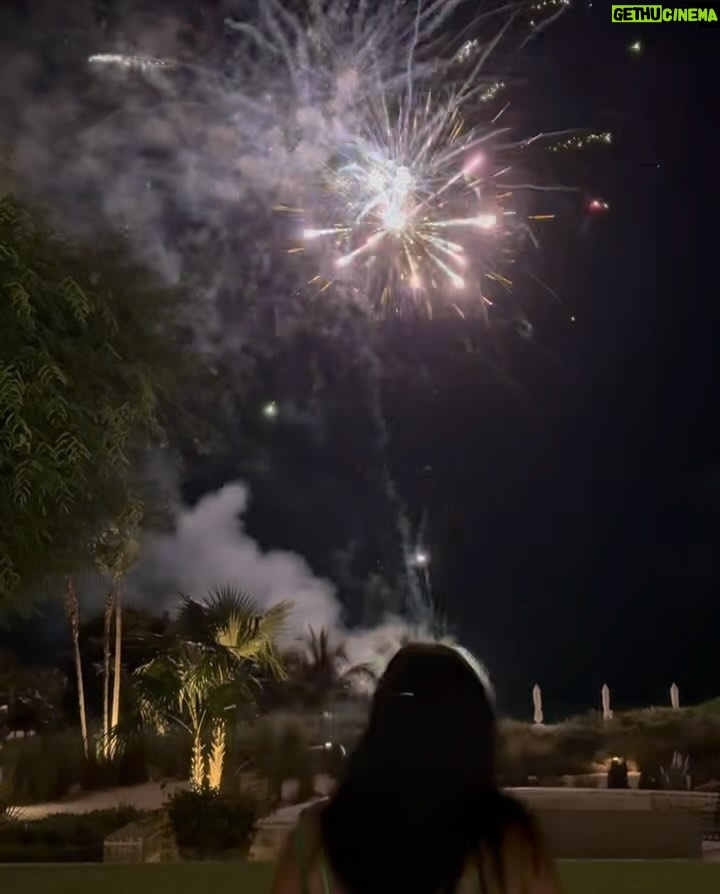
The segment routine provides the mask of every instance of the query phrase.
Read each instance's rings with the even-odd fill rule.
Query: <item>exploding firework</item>
[[[542,29],[569,5],[565,0],[522,5],[495,5],[457,35],[451,18],[468,0],[389,1],[378,6],[363,0],[310,0],[309,11],[298,17],[282,0],[262,0],[250,20],[225,19],[228,57],[203,71],[201,59],[193,67],[202,91],[192,96],[194,115],[202,107],[208,158],[193,162],[193,172],[213,169],[203,180],[226,198],[254,191],[272,197],[271,205],[289,216],[289,252],[309,258],[313,293],[334,290],[382,313],[483,313],[512,291],[515,259],[527,242],[537,244],[536,225],[554,218],[527,198],[528,192],[551,189],[532,180],[530,157],[534,146],[546,143],[550,149],[582,148],[596,142],[609,142],[609,136],[563,131],[516,139],[506,118],[510,102],[505,93],[506,60],[500,73],[492,68],[499,48],[522,47],[527,38],[527,10],[533,14],[532,32]],[[93,64],[148,71],[184,67],[169,59],[135,55],[106,54],[90,57]],[[208,157],[223,155],[222,169]],[[174,117],[188,134],[183,114]]]
[[[381,116],[367,115],[368,130],[339,147],[338,158],[323,170],[321,200],[309,208],[330,226],[304,227],[302,237],[306,243],[321,239],[331,242],[338,279],[346,269],[353,279],[359,277],[370,300],[401,310],[403,297],[422,302],[432,312],[431,296],[465,288],[472,250],[486,257],[495,246],[495,235],[502,217],[495,190],[482,170],[486,161],[479,146],[495,135],[466,131],[456,104],[441,105],[439,113],[429,92],[422,106],[410,109],[406,103],[399,105],[394,115],[385,103]]]
[[[319,164],[292,185],[292,202],[277,204],[276,209],[292,214],[296,242],[289,251],[310,254],[320,267],[309,283],[322,292],[335,284],[358,297],[364,305],[390,313],[419,308],[431,316],[448,308],[462,316],[477,310],[482,312],[513,285],[509,274],[516,246],[532,235],[533,222],[553,219],[551,214],[524,216],[515,204],[519,193],[536,187],[529,183],[514,188],[510,173],[524,170],[523,153],[540,138],[566,136],[565,132],[514,140],[501,119],[510,103],[502,104],[503,80],[490,72],[490,61],[500,42],[513,33],[517,10],[501,7],[476,19],[475,30],[488,32],[489,37],[468,39],[452,52],[443,47],[441,36],[452,13],[463,5],[463,0],[393,5],[392,11],[372,17],[362,2],[352,16],[344,4],[314,2],[310,24],[295,19],[275,0],[262,4],[261,26],[233,21],[227,27],[251,40],[260,51],[281,60],[289,73],[292,100],[286,118],[299,124],[297,141],[282,173],[287,182],[297,159],[315,158]],[[552,17],[567,4],[551,4]]]

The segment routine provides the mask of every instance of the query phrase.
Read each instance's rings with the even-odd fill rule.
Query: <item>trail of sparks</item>
[[[167,59],[136,55],[118,54],[107,53],[105,54],[94,54],[89,57],[88,62],[93,65],[110,66],[114,66],[126,69],[135,69],[143,71],[148,71],[154,69],[172,69],[176,67],[176,63],[172,60]]]

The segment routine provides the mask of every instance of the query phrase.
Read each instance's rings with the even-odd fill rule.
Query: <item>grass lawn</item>
[[[208,892],[215,894],[268,894],[273,865],[242,862],[210,863],[196,862],[177,864],[135,865],[74,865],[0,866],[0,891],[15,894],[204,894]],[[564,894],[718,894],[720,890],[720,864],[698,864],[675,862],[605,862],[579,861],[560,864]]]

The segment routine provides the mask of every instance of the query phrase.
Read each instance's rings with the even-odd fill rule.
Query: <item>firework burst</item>
[[[388,0],[380,5],[364,0],[309,0],[300,16],[283,0],[262,0],[249,20],[225,19],[227,42],[222,66],[193,65],[193,115],[202,107],[207,156],[193,158],[193,176],[214,166],[209,156],[224,158],[202,182],[215,182],[218,193],[229,198],[253,191],[271,196],[271,205],[289,216],[288,251],[312,260],[310,284],[316,294],[331,288],[383,313],[483,313],[512,289],[513,265],[525,242],[537,243],[536,224],[554,218],[526,199],[527,192],[551,188],[534,182],[528,158],[533,147],[554,139],[553,148],[582,147],[597,137],[564,131],[515,139],[507,122],[510,101],[505,94],[505,75],[512,75],[512,52],[527,42],[527,13],[534,15],[532,31],[541,30],[568,6],[566,0],[541,4],[494,4],[458,32],[452,17],[470,0]],[[166,58],[109,54],[91,57],[92,64],[142,70],[188,68]],[[502,73],[492,69],[500,47],[503,51]],[[172,101],[186,102],[185,88]],[[183,113],[174,116],[188,133]]]
[[[490,38],[443,42],[442,36],[452,14],[464,4],[462,0],[394,5],[377,19],[361,1],[350,14],[348,4],[313,2],[311,22],[302,24],[275,0],[262,5],[262,27],[232,21],[228,26],[283,63],[290,74],[292,103],[286,118],[313,123],[301,128],[294,153],[321,159],[315,170],[292,184],[292,202],[278,204],[276,209],[294,215],[292,254],[310,253],[320,267],[309,283],[322,292],[337,283],[371,308],[395,314],[419,309],[431,316],[448,309],[462,316],[492,306],[498,294],[511,289],[510,265],[523,233],[532,237],[529,221],[513,204],[517,191],[507,182],[511,171],[522,168],[521,153],[539,138],[512,140],[501,119],[509,104],[502,101],[503,81],[489,71],[489,62],[501,41],[513,33],[519,7],[497,7],[474,21],[475,32],[487,31]],[[294,168],[289,158],[283,176]],[[538,215],[535,220],[551,219],[553,215]]]
[[[393,109],[384,102],[380,113],[366,115],[366,131],[339,146],[336,158],[322,170],[320,200],[308,215],[317,214],[321,220],[320,226],[305,226],[301,235],[305,244],[322,239],[331,244],[336,276],[348,270],[353,280],[359,276],[369,300],[400,311],[404,298],[421,303],[432,313],[432,297],[439,292],[465,289],[472,249],[486,256],[497,230],[500,215],[494,190],[487,188],[487,178],[482,171],[486,161],[479,146],[494,136],[465,129],[457,104],[441,104],[439,113],[428,91],[423,104],[410,108],[406,98]]]

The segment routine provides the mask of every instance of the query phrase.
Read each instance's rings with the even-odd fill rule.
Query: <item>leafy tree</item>
[[[99,239],[94,245],[80,245],[52,228],[46,216],[9,194],[0,197],[0,607],[5,607],[38,588],[51,576],[73,577],[94,564],[89,544],[138,502],[137,457],[159,430],[157,419],[158,398],[168,389],[173,365],[171,325],[177,304],[175,293],[161,288],[148,272],[131,261],[127,241],[121,234]]]
[[[281,602],[263,613],[248,595],[231,588],[225,588],[210,594],[203,603],[185,597],[177,621],[177,644],[174,648],[158,655],[136,671],[134,677],[137,705],[136,724],[152,726],[162,733],[176,725],[188,732],[192,740],[190,779],[194,788],[219,790],[221,782],[230,723],[240,706],[252,704],[259,675],[266,672],[281,677],[284,672],[276,641],[289,613],[289,605]],[[132,732],[127,722],[124,730]]]

